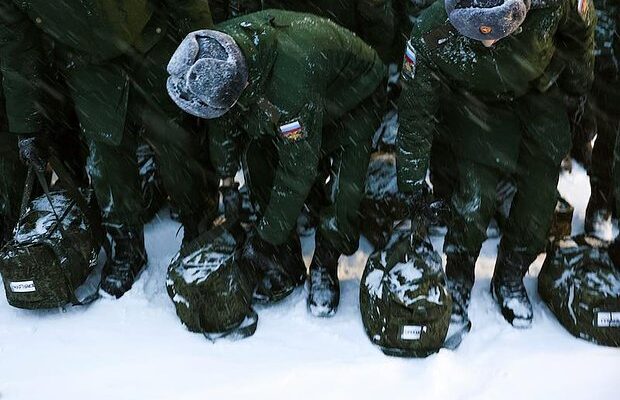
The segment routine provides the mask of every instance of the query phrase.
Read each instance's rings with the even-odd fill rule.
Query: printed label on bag
[[[36,291],[36,289],[33,281],[23,281],[19,282],[11,282],[9,283],[11,291],[15,293],[23,293],[32,292]]]
[[[427,329],[426,326],[408,325],[403,325],[401,332],[401,340],[419,340],[423,332],[426,332]]]
[[[620,312],[597,312],[597,327],[620,327]]]

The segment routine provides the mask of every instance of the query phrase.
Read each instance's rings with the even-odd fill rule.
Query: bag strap
[[[107,254],[111,254],[110,244],[105,239],[105,235],[102,223],[101,216],[97,207],[90,207],[75,181],[73,174],[69,171],[58,157],[54,153],[50,158],[50,164],[62,182],[72,198],[77,204],[85,218],[92,232],[97,243],[102,245]]]
[[[203,332],[203,336],[208,340],[214,343],[217,339],[228,338],[234,340],[238,340],[252,336],[255,332],[257,328],[258,320],[258,316],[254,309],[250,308],[249,313],[239,326],[222,333],[218,333],[210,334],[212,333]]]
[[[34,167],[29,166],[27,171],[27,175],[22,196],[19,215],[20,219],[25,213],[32,194],[34,184],[35,176]]]

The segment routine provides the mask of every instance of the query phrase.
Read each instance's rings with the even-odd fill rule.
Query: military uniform
[[[596,45],[595,80],[589,99],[597,127],[597,137],[593,150],[592,164],[590,172],[591,198],[586,214],[586,230],[595,234],[596,223],[608,218],[613,210],[620,210],[617,203],[620,198],[620,180],[617,163],[620,158],[620,144],[618,139],[620,130],[620,0],[594,0],[597,10],[598,22],[596,34]]]
[[[5,242],[18,218],[21,196],[23,192],[23,186],[25,178],[25,167],[19,160],[17,148],[17,136],[9,132],[7,119],[4,110],[4,97],[0,92],[0,175],[3,179],[0,179],[0,244]]]
[[[385,62],[391,61],[393,44],[396,35],[395,28],[395,18],[392,0],[265,0],[261,1],[255,0],[216,0],[211,2],[214,13],[214,21],[220,22],[230,18],[256,11],[273,8],[315,14],[332,20],[342,26],[356,33],[365,41],[374,48]]]
[[[448,256],[447,272],[450,279],[464,284],[471,290],[474,262],[486,237],[485,232],[496,208],[496,187],[502,178],[511,177],[516,181],[517,190],[501,244],[498,263],[505,261],[526,268],[544,247],[556,203],[556,190],[561,160],[568,151],[571,141],[568,120],[562,99],[563,92],[574,97],[586,93],[593,78],[594,10],[590,3],[573,0],[534,1],[523,23],[513,34],[502,39],[490,48],[457,32],[448,19],[443,2],[437,2],[423,13],[413,31],[407,46],[402,75],[403,89],[399,104],[400,126],[397,141],[398,182],[400,191],[416,192],[424,180],[428,168],[431,143],[435,138],[448,145],[454,161],[446,160],[454,169],[455,184],[451,197],[452,219],[444,248]]]
[[[331,204],[322,210],[319,233],[345,254],[352,254],[358,247],[359,223],[357,212],[364,190],[364,184],[373,133],[380,122],[383,109],[380,102],[385,68],[375,52],[360,40],[335,24],[317,17],[282,11],[270,10],[253,14],[217,25],[217,29],[230,35],[242,49],[249,69],[250,83],[232,111],[215,121],[209,134],[211,156],[220,177],[233,176],[238,168],[237,157],[242,156],[252,197],[258,203],[261,216],[257,225],[259,235],[268,242],[277,245],[284,243],[293,229],[304,202],[317,176],[319,160],[331,159]]]
[[[127,171],[137,171],[135,152],[135,130],[144,125],[146,140],[156,148],[161,167],[163,181],[175,204],[188,219],[199,210],[213,210],[214,204],[205,168],[199,160],[200,137],[191,134],[174,105],[167,96],[164,83],[166,78],[165,66],[178,41],[188,30],[210,26],[212,22],[207,2],[198,1],[158,2],[147,0],[133,1],[122,7],[117,3],[106,1],[88,5],[71,1],[50,2],[41,0],[21,1],[2,0],[3,16],[0,31],[2,70],[5,76],[5,90],[9,123],[12,132],[29,134],[42,131],[42,120],[38,105],[42,96],[40,87],[36,82],[44,67],[44,57],[39,45],[44,35],[53,38],[55,62],[66,79],[84,137],[90,148],[88,169],[107,224],[140,226],[142,201],[138,175]]]

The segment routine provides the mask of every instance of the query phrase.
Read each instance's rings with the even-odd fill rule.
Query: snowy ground
[[[477,265],[477,277],[470,314],[474,328],[457,351],[444,350],[424,360],[389,358],[371,345],[364,333],[358,309],[359,282],[369,246],[363,241],[361,251],[343,262],[341,308],[335,318],[322,320],[310,317],[306,311],[304,290],[300,289],[281,304],[258,309],[259,325],[255,336],[241,341],[210,343],[201,336],[187,331],[180,323],[165,290],[165,270],[179,245],[176,223],[164,219],[150,223],[147,229],[147,246],[150,264],[130,293],[119,300],[102,299],[89,306],[42,312],[30,312],[11,308],[0,294],[0,399],[149,399],[291,398],[428,399],[619,399],[620,350],[598,346],[573,338],[556,321],[536,294],[536,280],[542,256],[525,280],[535,307],[534,327],[529,330],[514,330],[502,319],[488,291],[497,241],[487,242]],[[572,174],[561,177],[560,190],[577,208],[573,230],[583,230],[582,219],[590,188],[585,173],[578,167]],[[312,245],[307,241],[304,245],[308,263]]]

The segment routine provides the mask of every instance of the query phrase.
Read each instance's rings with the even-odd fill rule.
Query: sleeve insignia
[[[406,47],[401,72],[402,77],[407,80],[415,77],[417,58],[415,49],[409,40]]]
[[[284,139],[286,139],[292,142],[296,142],[305,138],[306,138],[307,134],[303,128],[303,127],[299,120],[295,120],[291,122],[280,126],[279,129],[280,136]]]

